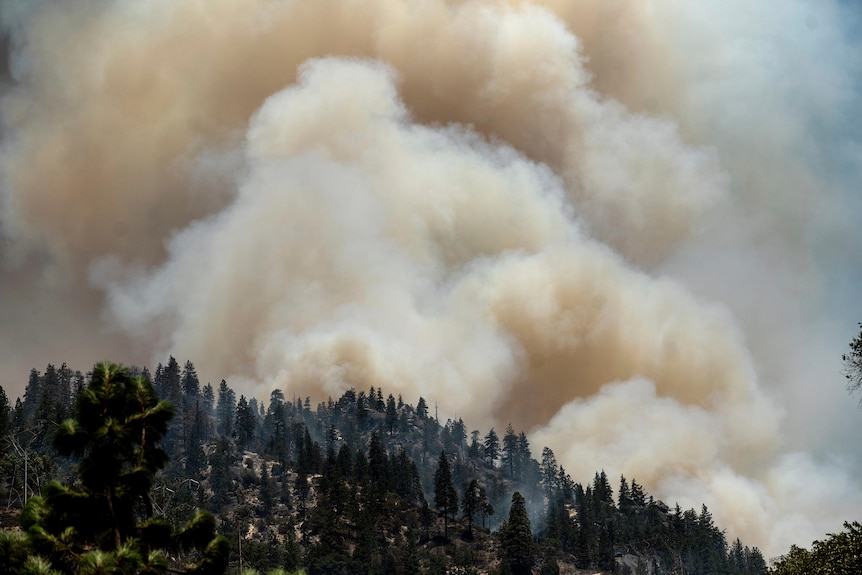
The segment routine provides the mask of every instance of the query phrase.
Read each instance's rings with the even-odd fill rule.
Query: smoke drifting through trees
[[[690,506],[705,500],[732,534],[774,551],[840,525],[847,509],[862,510],[862,497],[840,469],[820,469],[805,455],[782,455],[781,407],[765,390],[796,390],[828,366],[796,375],[803,360],[821,366],[819,350],[801,351],[802,336],[825,329],[810,318],[822,271],[813,263],[820,247],[850,227],[836,206],[844,191],[807,142],[839,123],[856,96],[843,65],[821,56],[843,53],[840,6],[826,3],[811,17],[802,3],[769,2],[740,17],[743,1],[706,6],[671,0],[633,7],[599,1],[530,3],[478,2],[164,2],[8,4],[3,13],[13,46],[12,83],[3,94],[2,209],[2,339],[9,353],[59,339],[66,354],[163,359],[169,353],[194,359],[215,382],[226,376],[243,391],[266,396],[273,387],[315,397],[381,385],[407,397],[432,396],[444,411],[488,426],[512,421],[552,447],[574,477],[600,467],[640,478],[651,491]],[[835,492],[799,499],[795,483],[835,485]],[[763,34],[745,28],[750,20],[772,28]],[[47,305],[52,313],[33,322],[32,312]],[[767,54],[802,43],[802,52]],[[794,359],[776,358],[780,349],[793,350]]]

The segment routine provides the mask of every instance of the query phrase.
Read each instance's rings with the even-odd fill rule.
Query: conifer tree
[[[504,473],[510,478],[515,478],[515,469],[518,463],[518,437],[511,423],[509,423],[506,430],[503,440],[502,449],[502,468]]]
[[[181,377],[181,386],[186,400],[189,405],[193,405],[198,399],[200,392],[200,385],[196,370],[192,362],[187,360],[183,369]]]
[[[416,411],[417,417],[424,420],[427,416],[427,411],[428,409],[426,401],[424,397],[420,397],[417,404]]]
[[[451,475],[449,463],[445,451],[442,451],[438,460],[438,466],[434,478],[435,507],[444,518],[444,536],[448,538],[448,524],[450,515],[454,517],[454,513],[458,510],[458,496]]]
[[[458,418],[452,425],[452,435],[453,439],[462,454],[465,446],[466,436],[466,426],[462,418]]]
[[[44,567],[64,573],[92,572],[149,573],[162,572],[168,567],[165,549],[179,546],[198,550],[200,560],[186,569],[192,573],[222,573],[226,567],[228,546],[224,539],[214,535],[215,520],[210,515],[201,513],[182,531],[175,533],[164,519],[154,517],[150,495],[154,474],[165,465],[167,457],[159,442],[166,432],[173,412],[169,404],[158,399],[150,383],[142,377],[130,377],[128,369],[114,364],[103,363],[95,366],[89,385],[78,397],[73,419],[65,420],[56,432],[53,445],[59,454],[79,459],[80,480],[73,486],[52,482],[44,487],[42,496],[31,497],[22,513],[21,522],[26,538],[21,541],[31,556],[38,557]],[[25,565],[8,564],[3,567],[12,574],[33,571]],[[145,511],[143,520],[135,510],[140,507]]]
[[[557,463],[554,452],[548,447],[544,447],[542,453],[542,461],[540,465],[540,477],[541,485],[545,492],[549,496],[553,493],[554,487],[558,479],[558,470]]]
[[[215,393],[211,384],[207,383],[202,390],[202,407],[207,418],[212,419],[215,417]]]
[[[235,418],[235,431],[237,446],[240,451],[244,450],[250,444],[254,437],[256,425],[256,417],[253,411],[253,406],[241,395],[236,407]]]
[[[0,387],[0,443],[0,455],[7,447],[7,442],[3,440],[7,435],[11,429],[12,419],[12,409],[7,394],[1,385]]]
[[[618,493],[618,509],[622,512],[627,512],[630,508],[632,503],[630,493],[630,489],[627,481],[624,475],[620,475],[620,485]]]
[[[468,525],[468,532],[471,537],[475,515],[480,512],[484,494],[476,479],[472,479],[464,488],[464,495],[462,501],[462,507],[463,519],[467,521]]]
[[[500,454],[500,443],[499,438],[494,428],[491,428],[486,436],[484,440],[484,459],[492,466],[494,465]]]
[[[644,492],[642,486],[637,483],[635,479],[632,479],[630,488],[629,493],[632,504],[638,507],[644,507],[646,504],[646,497]]]
[[[479,430],[473,430],[471,433],[471,443],[468,450],[468,456],[471,458],[479,458],[482,454],[482,446],[479,440],[480,436]]]
[[[525,433],[521,431],[518,436],[514,475],[516,480],[523,481],[538,482],[539,479],[538,468],[532,458],[528,439]]]
[[[206,458],[202,445],[206,438],[206,424],[205,417],[200,407],[199,402],[196,402],[193,410],[190,410],[190,414],[191,423],[186,431],[184,448],[186,465],[186,472],[192,475],[197,476],[205,466]]]
[[[508,564],[513,575],[529,575],[535,562],[535,546],[533,540],[530,522],[526,509],[526,504],[522,495],[516,491],[513,495],[508,519],[501,529],[501,540],[504,559]]]
[[[219,385],[216,412],[217,423],[216,428],[217,433],[226,437],[231,437],[233,433],[233,429],[236,405],[235,393],[227,384],[223,379]]]
[[[394,432],[398,419],[398,413],[394,396],[390,394],[387,399],[386,405],[385,416],[386,425],[390,434]]]
[[[22,405],[24,420],[28,423],[34,415],[41,395],[42,379],[39,373],[36,369],[31,369],[28,382],[25,389]]]

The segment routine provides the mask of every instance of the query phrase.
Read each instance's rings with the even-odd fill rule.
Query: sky
[[[12,398],[22,394],[30,369],[64,362],[82,371],[101,359],[152,366],[173,356],[193,361],[203,377],[265,400],[272,388],[318,400],[374,385],[414,403],[420,395],[437,404],[444,419],[462,417],[471,428],[525,429],[538,449],[547,444],[576,481],[589,481],[596,469],[633,478],[663,500],[693,508],[705,502],[726,532],[775,556],[862,517],[858,399],[846,394],[840,359],[860,322],[860,222],[860,9],[854,2],[782,0],[523,1],[295,0],[5,1],[0,2],[5,68],[0,79],[0,383]]]

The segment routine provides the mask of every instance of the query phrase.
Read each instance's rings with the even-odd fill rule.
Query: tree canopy
[[[859,392],[862,388],[862,331],[851,340],[849,345],[850,351],[842,355],[843,365],[843,373],[847,381],[847,386],[848,392],[853,393]],[[862,322],[858,325],[862,329]],[[862,398],[860,398],[860,404],[862,404]]]
[[[174,411],[168,402],[159,400],[149,380],[143,377],[132,377],[127,368],[111,363],[96,364],[88,385],[77,397],[73,417],[64,421],[55,432],[53,444],[58,454],[78,460],[79,480],[70,485],[52,481],[43,488],[43,495],[30,498],[21,514],[22,537],[5,534],[0,563],[12,574],[37,572],[70,573],[164,573],[169,569],[168,551],[178,548],[198,550],[199,561],[185,566],[186,573],[223,573],[227,565],[227,542],[215,534],[215,519],[207,513],[201,511],[181,530],[175,532],[167,521],[154,515],[151,491],[154,474],[166,464],[167,455],[160,445]]]
[[[857,575],[862,572],[862,526],[858,522],[844,523],[844,531],[837,534],[831,534],[824,541],[815,541],[810,551],[794,545],[788,553],[777,560],[769,571],[770,575]]]

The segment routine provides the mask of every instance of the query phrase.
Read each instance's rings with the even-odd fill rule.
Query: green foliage
[[[483,449],[484,457],[488,464],[493,466],[500,455],[500,443],[499,438],[494,428],[491,428],[485,438],[483,443],[484,451]]]
[[[64,389],[67,381],[78,381],[66,367],[32,373],[28,399],[29,420],[20,399],[11,414],[16,431],[39,415],[74,412],[76,417],[59,423],[56,447],[78,460],[69,470],[69,480],[42,486],[42,497],[34,497],[20,516],[25,533],[0,536],[0,563],[15,575],[23,573],[29,556],[31,572],[166,572],[217,573],[234,553],[231,572],[277,573],[304,567],[309,574],[489,573],[492,558],[503,559],[493,571],[514,574],[533,572],[548,575],[577,568],[616,572],[619,551],[638,556],[636,573],[707,575],[764,575],[767,569],[760,552],[734,541],[730,547],[707,509],[672,512],[646,495],[638,482],[621,478],[616,498],[604,471],[596,474],[585,490],[569,476],[546,447],[539,463],[532,458],[527,437],[508,425],[502,441],[492,429],[483,437],[477,429],[468,436],[464,420],[449,420],[442,427],[423,399],[416,409],[378,387],[363,393],[352,389],[313,408],[308,398],[287,400],[283,391],[273,390],[268,408],[253,397],[239,397],[223,380],[217,390],[200,384],[190,362],[182,372],[175,359],[155,372],[159,396],[176,400],[179,415],[161,428],[151,423],[160,403],[157,396],[132,403],[131,414],[109,409],[95,427],[78,413],[78,406],[92,401],[92,389],[73,383],[75,403],[52,403],[43,398],[46,389]],[[120,369],[106,374],[113,390],[101,389],[103,405],[113,405],[107,398],[136,379]],[[496,536],[484,529],[496,506],[510,510]],[[48,437],[43,456],[31,449],[30,469],[56,458]],[[229,539],[214,537],[215,519],[195,511],[206,506],[219,514],[219,527]],[[449,527],[460,510],[466,531],[451,540]],[[174,457],[168,463],[159,445],[170,443]],[[794,559],[810,561],[814,551],[797,550]],[[530,517],[538,527],[538,543],[534,541]],[[445,537],[431,538],[438,524]],[[8,453],[2,465],[17,463]],[[107,470],[98,478],[92,469]],[[425,496],[434,495],[430,509]]]
[[[445,451],[442,451],[438,460],[438,466],[434,478],[434,495],[435,507],[444,518],[444,536],[448,538],[448,523],[451,515],[453,517],[458,508],[458,496],[452,478],[449,463]]]
[[[526,504],[522,495],[516,491],[513,495],[508,520],[500,530],[503,554],[503,558],[508,564],[513,575],[529,575],[535,562],[535,549],[530,522],[526,509]]]
[[[826,540],[814,542],[810,551],[796,546],[791,547],[790,551],[778,560],[769,571],[769,575],[857,575],[862,572],[862,526],[858,522],[844,523],[844,531],[837,534],[830,534]]]
[[[222,573],[227,564],[225,540],[215,536],[215,521],[209,514],[200,514],[181,532],[171,536],[166,525],[153,517],[151,492],[154,474],[166,464],[167,457],[159,442],[166,432],[172,415],[171,404],[159,400],[147,378],[130,376],[128,369],[115,364],[96,364],[89,385],[78,394],[74,409],[74,418],[64,421],[55,432],[54,445],[57,453],[75,458],[78,462],[79,479],[73,486],[51,481],[46,485],[41,496],[32,497],[22,511],[21,524],[25,538],[4,537],[8,573],[52,572],[90,574],[163,572],[168,566],[159,548],[179,546],[197,550],[202,560],[188,567],[189,572]],[[25,551],[32,556],[22,564],[19,556]]]
[[[487,500],[484,488],[479,485],[477,479],[473,479],[465,487],[462,502],[462,508],[463,518],[468,521],[468,530],[470,535],[472,535],[472,529],[476,515],[482,513],[487,504]]]

